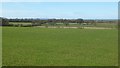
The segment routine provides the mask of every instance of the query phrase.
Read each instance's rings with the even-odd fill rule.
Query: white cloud
[[[2,2],[119,2],[119,0],[2,0]]]

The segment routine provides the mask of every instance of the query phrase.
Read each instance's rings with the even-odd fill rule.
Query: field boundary
[[[111,28],[99,27],[58,27],[54,26],[50,27],[40,26],[36,26],[34,27],[46,28],[68,28],[81,29],[114,29],[116,28]]]

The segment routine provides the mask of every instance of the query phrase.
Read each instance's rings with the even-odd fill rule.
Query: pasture
[[[3,33],[2,31],[3,36],[2,36],[3,60],[2,62],[3,66],[29,66],[27,65],[34,66],[117,66],[118,64],[118,34],[116,29],[74,29],[70,28],[66,29],[62,28],[51,28],[25,27],[3,27],[2,29]]]
[[[108,28],[117,29],[117,23],[96,23],[96,25],[92,24],[86,24],[88,25],[80,24],[82,25],[75,23],[70,23],[66,26],[64,23],[60,22],[61,23],[56,23],[53,25],[49,23],[45,24],[40,25],[42,26],[38,25],[38,27],[46,27],[46,26],[50,27],[54,27],[58,28],[63,27],[61,28],[66,27],[72,27],[70,28],[74,27],[78,27],[76,28],[81,27],[85,27],[92,28],[90,27],[97,28],[95,27],[100,28]],[[32,22],[10,22],[8,23],[12,25],[16,26],[14,25],[19,25],[20,28],[20,25],[26,25],[27,27],[27,24],[29,28],[31,24],[32,27]],[[35,25],[35,27],[36,27],[36,26]]]

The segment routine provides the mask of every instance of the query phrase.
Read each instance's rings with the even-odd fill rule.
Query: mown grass
[[[34,66],[117,66],[118,64],[118,47],[117,30],[113,29],[109,30],[86,29],[75,29],[53,28],[36,28],[38,27],[33,28],[27,27],[3,27],[3,66],[29,66],[27,65]]]

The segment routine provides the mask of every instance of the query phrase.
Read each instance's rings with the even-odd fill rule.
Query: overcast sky
[[[75,18],[91,19],[117,19],[118,17],[118,2],[3,2],[2,5],[2,11],[1,13],[3,17],[12,18],[66,18],[73,19],[71,18],[77,19]]]

